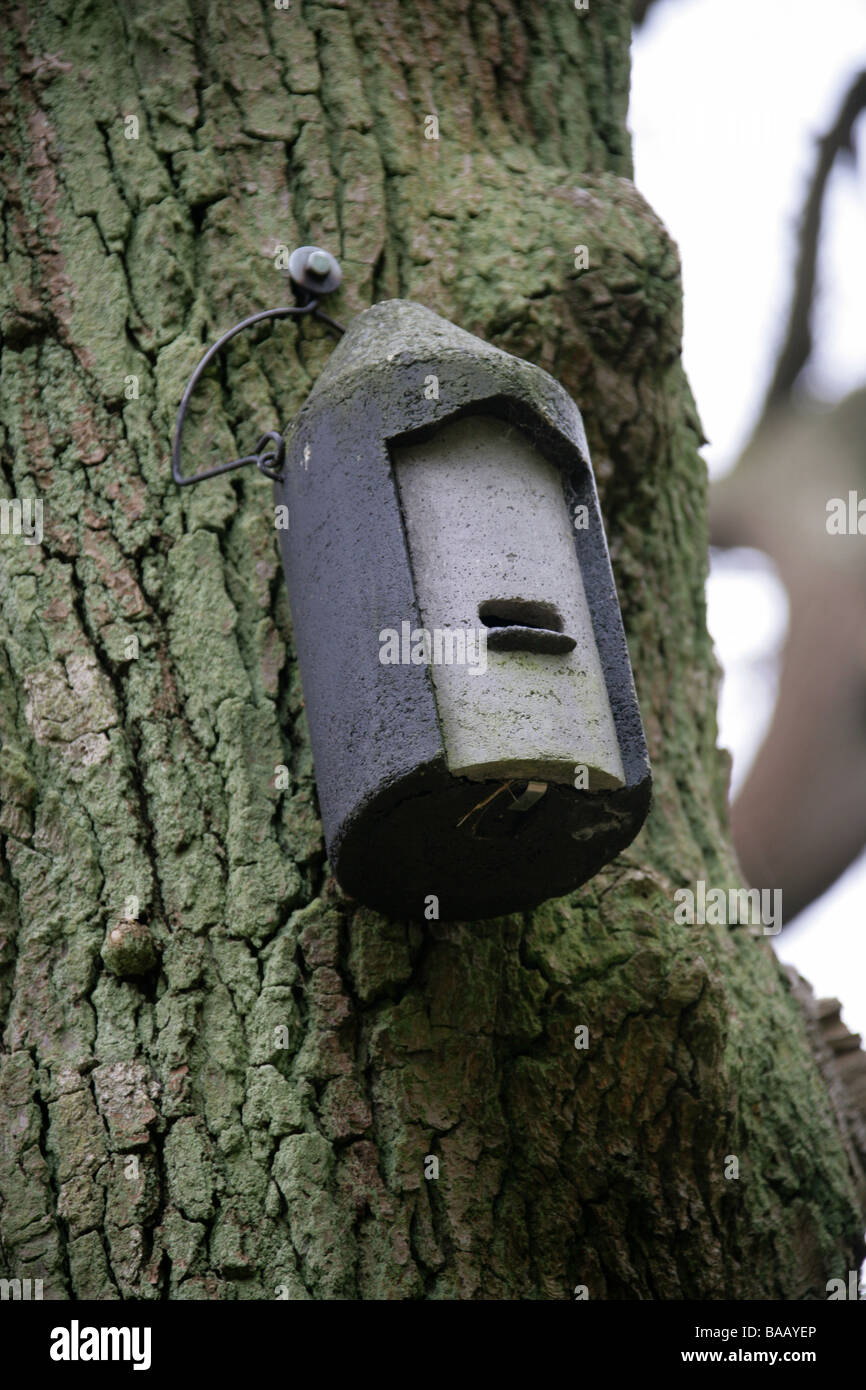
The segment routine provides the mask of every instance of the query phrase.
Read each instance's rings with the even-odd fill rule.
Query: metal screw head
[[[341,284],[342,274],[339,264],[331,254],[322,248],[311,246],[296,248],[290,255],[288,268],[291,279],[298,286],[317,296],[333,292]]]
[[[316,249],[309,255],[307,267],[310,272],[318,276],[323,276],[327,274],[331,268],[331,259],[327,253],[321,250]]]

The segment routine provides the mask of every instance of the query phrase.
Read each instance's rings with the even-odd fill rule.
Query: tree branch
[[[643,24],[648,12],[658,0],[633,0],[632,11],[633,25],[636,27]]]
[[[785,338],[759,421],[760,426],[769,413],[790,395],[797,378],[811,355],[813,345],[811,323],[815,287],[817,258],[825,190],[837,157],[843,151],[853,152],[852,135],[854,123],[866,106],[866,70],[859,73],[845,96],[834,125],[818,143],[818,159],[801,217],[798,252],[794,280],[794,290]]]

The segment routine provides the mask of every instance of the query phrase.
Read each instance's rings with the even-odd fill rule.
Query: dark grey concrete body
[[[573,890],[630,843],[644,821],[650,802],[650,770],[583,426],[576,405],[548,374],[469,335],[419,305],[388,300],[355,318],[292,426],[287,441],[284,482],[275,486],[275,501],[289,508],[289,528],[279,531],[312,744],[320,805],[330,863],[345,892],[389,914],[423,919],[434,896],[440,918],[481,918],[524,909]],[[620,785],[602,790],[575,790],[570,780],[543,773],[546,789],[529,809],[512,811],[533,772],[515,778],[453,775],[443,735],[432,670],[428,664],[382,664],[379,634],[408,620],[414,631],[424,626],[391,451],[431,438],[444,423],[472,415],[500,420],[517,429],[562,476],[564,510],[586,505],[590,524],[572,534],[621,762]],[[566,656],[542,655],[538,660],[538,680]],[[505,544],[507,538],[483,532],[481,544]],[[505,640],[497,661],[510,660]]]

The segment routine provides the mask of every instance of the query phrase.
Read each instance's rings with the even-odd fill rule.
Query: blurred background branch
[[[839,156],[845,154],[854,156],[853,131],[857,118],[866,107],[866,71],[861,71],[846,93],[833,126],[818,142],[818,157],[801,216],[798,248],[791,305],[786,334],[769,387],[761,419],[788,397],[811,354],[813,343],[811,322],[824,200],[829,177]]]
[[[847,91],[830,130],[818,141],[818,156],[801,215],[787,326],[757,427],[732,472],[713,485],[710,510],[711,544],[721,547],[754,547],[770,556],[788,594],[790,618],[773,721],[731,811],[735,844],[746,877],[752,884],[781,886],[787,923],[825,891],[859,854],[866,840],[866,552],[861,537],[830,535],[826,528],[827,500],[865,489],[866,391],[857,391],[829,409],[819,409],[794,387],[813,351],[812,321],[825,194],[834,163],[843,152],[852,152],[854,123],[866,105],[866,72],[861,72]]]
[[[656,2],[656,0],[633,0],[632,12],[634,25],[639,27],[644,21],[648,12]]]
[[[684,357],[707,435],[711,480],[711,581],[708,587],[711,631],[725,643],[720,739],[734,748],[732,827],[745,880],[758,887],[782,887],[785,920],[817,923],[807,947],[807,926],[783,935],[782,955],[800,968],[828,965],[818,989],[857,1004],[864,1030],[866,1005],[855,962],[866,963],[862,929],[866,877],[866,537],[857,533],[856,502],[866,497],[866,286],[862,248],[866,241],[866,199],[851,174],[866,109],[866,11],[852,0],[837,0],[833,25],[816,29],[809,0],[699,0],[635,0],[631,113],[637,184],[659,210],[681,247],[685,289]],[[856,498],[852,533],[828,532],[828,503]]]

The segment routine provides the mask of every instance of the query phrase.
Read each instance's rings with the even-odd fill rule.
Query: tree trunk
[[[449,0],[268,4],[46,4],[16,12],[4,31],[3,132],[16,157],[8,173],[2,330],[3,480],[7,496],[44,500],[44,541],[0,536],[5,651],[0,688],[2,846],[0,1262],[9,1277],[41,1277],[52,1298],[573,1298],[578,1285],[593,1299],[824,1297],[827,1279],[846,1276],[860,1250],[864,1183],[840,1091],[821,1074],[806,1018],[760,927],[680,926],[673,919],[676,887],[738,881],[726,823],[727,758],[715,748],[716,667],[705,625],[706,489],[696,414],[680,363],[681,293],[676,247],[633,186],[626,118],[631,5]],[[655,809],[635,846],[573,897],[509,919],[455,924],[391,922],[345,900],[327,871],[269,488],[252,469],[181,493],[170,480],[169,442],[178,400],[205,343],[246,314],[292,299],[274,253],[301,243],[324,244],[341,258],[345,287],[327,308],[343,321],[379,298],[412,298],[557,376],[584,412],[655,776]],[[284,322],[232,347],[224,380],[210,378],[190,430],[189,471],[249,450],[260,433],[290,421],[333,346],[319,324]],[[575,246],[586,246],[590,269],[575,273]],[[425,116],[438,116],[439,139],[425,139]]]

